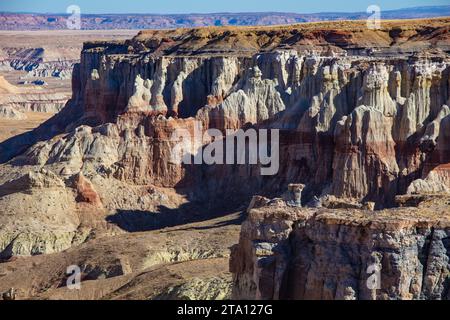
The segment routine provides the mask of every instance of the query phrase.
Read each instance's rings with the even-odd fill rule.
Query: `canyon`
[[[79,62],[79,55],[84,41],[95,40],[110,38],[125,39],[132,36],[134,31],[81,31],[77,32],[65,31],[52,31],[18,32],[0,31],[0,142],[34,128],[61,110],[72,95],[71,85],[72,71],[74,65]]]
[[[365,21],[340,21],[265,27],[212,27],[141,31],[132,38],[84,42],[79,63],[73,62],[71,97],[60,111],[34,129],[0,141],[0,259],[0,292],[18,286],[20,298],[105,298],[155,298],[336,299],[448,299],[449,268],[450,120],[450,18],[382,22],[380,30],[367,29]],[[197,124],[225,133],[229,129],[279,129],[279,171],[273,175],[260,175],[262,164],[178,164],[170,161],[176,142],[171,138],[178,128],[191,133]],[[87,288],[77,293],[64,288],[64,269],[71,264],[81,265]],[[367,266],[373,264],[381,270],[381,287],[375,291],[365,287]],[[302,208],[289,205],[289,184],[305,184],[301,200]],[[166,272],[174,277],[155,284],[150,280]],[[15,91],[14,86],[4,85],[5,90]],[[181,239],[176,245],[168,239]],[[28,274],[33,264],[36,273]]]

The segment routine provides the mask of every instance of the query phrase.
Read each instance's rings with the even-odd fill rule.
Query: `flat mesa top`
[[[242,54],[246,55],[279,49],[310,50],[323,50],[327,48],[336,52],[355,49],[379,49],[388,50],[392,53],[417,52],[422,50],[437,49],[445,52],[450,50],[450,18],[436,18],[432,19],[398,20],[382,20],[379,29],[368,28],[366,20],[354,21],[343,21],[308,23],[278,26],[238,27],[211,27],[185,28],[162,30],[148,30],[140,31],[133,39],[122,42],[91,42],[85,44],[85,49],[114,46],[115,53],[132,53],[136,54],[147,53],[154,53],[160,55],[187,55]],[[123,46],[122,51],[118,50],[119,45]]]
[[[305,220],[321,222],[330,225],[335,224],[351,226],[366,226],[371,229],[390,230],[413,228],[428,228],[433,227],[450,229],[450,218],[448,214],[450,206],[450,197],[437,195],[422,196],[422,202],[415,206],[410,206],[391,208],[373,211],[360,209],[351,209],[345,208],[339,209],[317,208],[297,208],[279,204],[275,205],[268,205],[260,208],[252,209],[249,214],[250,218],[254,221],[268,221],[279,220],[298,221]]]
[[[262,32],[294,31],[323,30],[338,30],[338,29],[354,31],[361,29],[367,29],[367,20],[340,20],[338,21],[331,21],[309,22],[293,24],[283,25],[255,26],[211,26],[190,28],[162,29],[143,30],[139,32],[139,36],[146,37],[152,37],[157,34],[174,35],[181,35],[191,31],[197,31],[203,34],[213,34],[217,32]],[[450,26],[450,17],[442,17],[440,18],[415,19],[380,20],[380,30],[388,30],[394,28],[400,28],[403,30],[430,27],[432,28],[437,27]]]

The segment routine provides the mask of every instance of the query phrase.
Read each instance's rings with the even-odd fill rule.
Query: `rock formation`
[[[73,66],[80,61],[80,52],[83,42],[93,39],[101,39],[106,36],[112,38],[125,39],[130,37],[136,33],[131,31],[89,32],[74,33],[70,31],[40,32],[32,32],[17,34],[7,32],[0,34],[0,106],[2,110],[0,118],[5,119],[14,119],[19,120],[18,113],[57,113],[63,108],[71,96],[71,82]],[[34,121],[36,114],[31,114],[30,121]],[[20,120],[25,120],[25,114],[21,114]],[[12,116],[12,108],[17,115]],[[11,123],[17,127],[17,123]]]
[[[20,70],[27,71],[26,78],[55,77],[62,79],[70,79],[73,66],[73,64],[77,62],[77,54],[74,48],[53,48],[50,44],[48,47],[30,48],[20,48],[15,47],[10,43],[11,47],[5,47],[4,43],[1,50],[3,54],[0,56],[3,69],[8,70],[8,67],[15,70]]]
[[[66,93],[51,89],[47,89],[44,91],[37,87],[29,87],[25,88],[12,85],[0,76],[0,118],[21,120],[26,119],[26,112],[55,113],[59,112],[65,105],[70,96]]]
[[[277,12],[257,12],[229,13],[179,14],[96,14],[82,15],[82,29],[94,30],[129,29],[158,29],[181,28],[208,26],[236,26],[275,25],[335,20],[366,20],[370,14],[363,12],[329,12],[303,14],[299,13]],[[0,30],[54,30],[67,29],[67,15],[58,14],[20,13],[22,14],[1,12],[0,17]],[[407,8],[394,10],[383,10],[383,19],[406,19],[450,16],[450,6],[431,6]]]
[[[84,44],[80,63],[73,68],[73,96],[57,115],[33,131],[0,143],[0,257],[57,252],[101,236],[120,233],[119,226],[131,231],[142,230],[138,223],[129,221],[135,212],[143,212],[144,225],[153,228],[204,218],[225,209],[241,207],[255,194],[277,197],[285,195],[289,185],[306,185],[297,204],[310,204],[314,209],[297,207],[277,209],[274,217],[269,217],[273,208],[264,209],[260,222],[256,207],[268,201],[252,201],[249,219],[244,225],[233,265],[237,296],[252,298],[447,298],[436,268],[443,265],[446,227],[439,219],[418,210],[419,222],[411,218],[417,209],[372,211],[396,206],[396,196],[408,193],[412,196],[446,194],[450,188],[449,111],[450,96],[449,19],[385,22],[380,30],[368,30],[362,22],[343,22],[264,28],[210,28],[142,31],[134,38],[126,41],[90,42]],[[200,122],[204,128],[224,133],[230,129],[280,129],[279,170],[275,175],[261,176],[261,164],[178,164],[171,160],[177,142],[172,138],[175,131],[194,133]],[[371,262],[394,250],[399,252],[381,263],[388,272],[388,287],[377,293],[363,289],[357,274]],[[422,254],[434,256],[426,241],[442,250],[430,268],[424,268]],[[327,261],[333,261],[344,278],[340,283],[337,272],[328,276]],[[298,287],[287,288],[284,281],[291,269]],[[188,153],[194,157],[210,144],[206,143]],[[409,280],[404,280],[399,265],[407,269]],[[391,214],[399,215],[398,221],[388,219]],[[303,268],[315,269],[310,276]],[[288,251],[274,254],[278,247]],[[374,229],[367,227],[373,217]],[[268,215],[270,223],[262,222]],[[353,208],[349,212],[338,208]],[[394,241],[382,240],[394,236]],[[422,272],[430,272],[429,279]]]
[[[286,206],[284,202],[274,201],[263,207],[250,210],[247,219],[242,226],[239,245],[235,246],[230,263],[234,276],[233,299],[307,299],[344,300],[439,299],[448,300],[449,246],[450,222],[448,214],[449,196],[445,198],[427,198],[416,207],[408,207],[372,212],[364,210],[324,209],[303,209]]]
[[[9,106],[0,106],[0,118],[3,118],[21,120],[26,119],[26,115],[23,113]]]

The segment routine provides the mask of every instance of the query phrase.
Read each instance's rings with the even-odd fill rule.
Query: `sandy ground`
[[[55,114],[50,113],[26,112],[27,118],[28,119],[22,120],[0,119],[0,142],[1,142],[9,138],[31,130],[35,128]]]
[[[219,218],[152,231],[126,233],[97,239],[59,253],[26,257],[17,257],[0,264],[0,293],[14,287],[17,291],[17,299],[135,299],[176,298],[167,294],[171,288],[187,284],[188,294],[191,286],[194,294],[200,290],[205,289],[204,285],[198,285],[198,281],[205,280],[208,284],[211,279],[219,279],[223,282],[231,282],[231,275],[229,271],[229,256],[231,247],[238,243],[240,227],[244,214],[237,212]],[[67,267],[71,265],[79,265],[83,272],[80,290],[71,290],[67,288]],[[212,286],[203,293],[209,295],[221,290]]]

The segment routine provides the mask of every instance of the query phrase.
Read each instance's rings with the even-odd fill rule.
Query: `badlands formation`
[[[20,32],[0,31],[0,142],[29,130],[33,129],[62,109],[71,96],[71,81],[73,66],[79,62],[82,45],[84,41],[107,39],[126,39],[134,35],[134,31],[67,31],[46,31]]]
[[[288,26],[235,28],[229,27],[143,31],[130,40],[86,42],[72,73],[72,97],[58,114],[33,130],[0,143],[0,258],[0,291],[16,286],[20,298],[116,298],[143,298],[356,299],[448,299],[449,264],[450,126],[450,18],[425,20],[383,21],[380,30],[367,29],[365,22],[314,23]],[[170,138],[177,128],[192,131],[197,120],[206,128],[227,129],[254,128],[280,129],[280,166],[276,175],[260,176],[260,165],[190,165],[171,162],[171,152],[177,143]],[[65,289],[65,267],[79,264],[86,284],[79,293]],[[304,184],[300,208],[287,205],[289,184]],[[369,289],[366,285],[369,265],[380,271],[380,287]],[[241,215],[245,220],[239,234]]]

